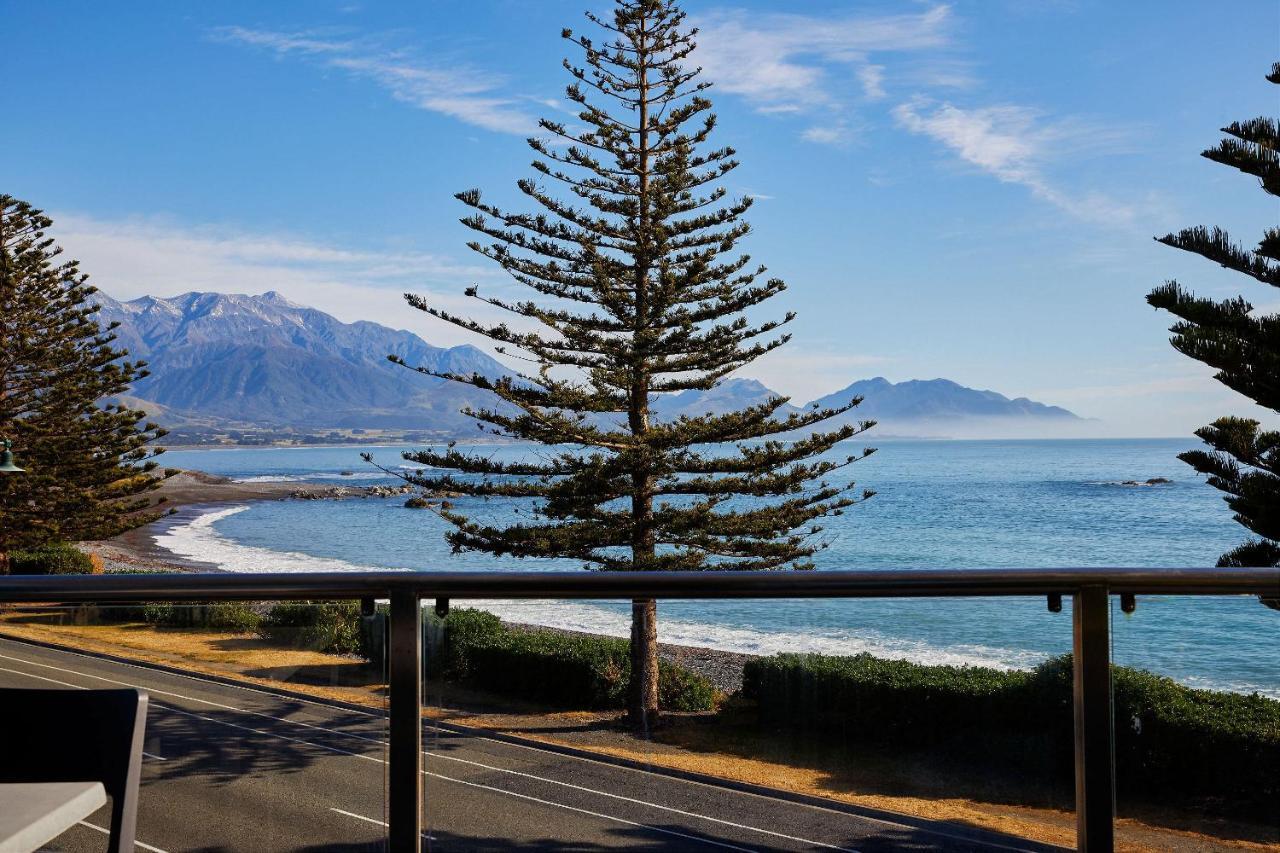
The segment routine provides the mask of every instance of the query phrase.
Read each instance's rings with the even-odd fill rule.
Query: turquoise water
[[[852,467],[860,486],[874,488],[879,495],[827,524],[828,548],[816,557],[820,569],[1125,566],[1140,567],[1211,567],[1219,554],[1244,538],[1218,494],[1175,457],[1191,443],[1183,440],[1075,440],[1067,441],[883,441],[877,454]],[[1025,667],[1070,649],[1069,604],[1061,614],[1049,614],[1042,599],[662,602],[662,640],[755,652],[798,650],[845,653],[862,651],[929,662]],[[425,570],[578,570],[577,562],[496,560],[481,554],[452,555],[443,540],[446,525],[432,513],[403,509],[403,498],[332,501],[271,501],[186,512],[157,533],[157,543],[184,557],[236,571],[283,571],[394,568]],[[1280,696],[1280,615],[1249,597],[1142,599],[1133,617],[1115,612],[1115,660],[1168,674],[1188,684]],[[401,464],[398,447],[173,451],[165,462],[240,479],[366,484],[391,481],[359,460],[361,449],[389,467]],[[499,602],[484,605],[508,617],[543,624],[626,635],[625,605],[584,602],[529,603]],[[509,504],[476,502],[473,511],[497,517],[509,511]],[[482,451],[499,456],[522,456],[528,448],[495,445]],[[1172,484],[1132,487],[1120,482],[1166,477]]]

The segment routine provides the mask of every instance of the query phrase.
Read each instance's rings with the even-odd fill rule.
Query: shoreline
[[[217,565],[181,557],[156,544],[155,536],[171,525],[187,523],[212,510],[240,504],[271,500],[355,499],[377,493],[369,490],[385,487],[352,487],[290,482],[268,483],[241,483],[195,471],[185,471],[168,480],[157,492],[168,499],[164,505],[173,508],[176,512],[107,540],[77,543],[81,549],[100,558],[106,571],[158,571],[208,573],[225,571]],[[719,690],[728,695],[741,688],[744,663],[760,655],[712,648],[659,642],[659,657],[705,677]],[[596,636],[590,632],[505,620],[504,624],[519,630],[551,631],[566,634]]]
[[[203,560],[231,560],[219,551],[189,550],[190,558],[173,553],[156,540],[174,526],[189,524],[205,514],[266,500],[349,499],[387,493],[384,486],[349,486],[344,484],[290,481],[264,482],[240,482],[195,471],[185,471],[167,480],[155,494],[167,498],[165,506],[176,512],[106,541],[79,543],[83,550],[100,558],[105,569],[115,571],[202,572],[235,571]],[[689,668],[711,678],[721,688],[731,693],[740,683],[743,662],[776,651],[798,650],[773,643],[743,643],[734,638],[673,629],[675,643],[663,643],[665,659],[681,663],[691,661]],[[946,653],[940,659],[931,647],[925,649],[868,641],[872,646],[860,649],[880,658],[909,660],[919,664],[988,666],[998,669],[1028,669],[1040,662],[1011,654],[993,658],[981,649],[952,649],[944,643],[936,647]],[[530,625],[530,618],[551,623],[531,625],[542,629],[603,636],[626,636],[614,622],[572,615],[546,617],[506,608],[508,625]],[[1238,683],[1196,673],[1176,679],[1189,686],[1245,694],[1253,692],[1280,699],[1272,683],[1252,677]],[[850,654],[854,652],[803,643],[806,651],[829,654]],[[272,570],[271,554],[262,554],[252,569]],[[291,569],[306,571],[306,564],[295,559]],[[1157,672],[1166,671],[1148,663],[1145,667]],[[1022,646],[1009,646],[1015,652]]]
[[[190,521],[211,510],[240,504],[279,500],[342,500],[412,494],[417,491],[411,486],[355,486],[287,481],[271,482],[241,482],[195,470],[185,470],[165,480],[151,495],[164,501],[151,508],[167,512],[161,518],[108,539],[77,543],[81,549],[102,559],[106,570],[126,570],[139,569],[201,572],[224,571],[216,565],[183,558],[157,545],[154,537],[169,526]]]

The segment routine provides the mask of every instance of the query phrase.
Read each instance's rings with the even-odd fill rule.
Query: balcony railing
[[[419,851],[422,845],[423,741],[420,712],[423,690],[421,599],[790,599],[1045,596],[1051,609],[1072,598],[1075,789],[1078,849],[1104,852],[1114,847],[1115,773],[1110,657],[1110,596],[1120,596],[1127,611],[1138,596],[1255,595],[1280,598],[1280,569],[1205,570],[1201,569],[967,569],[963,570],[828,571],[797,573],[461,573],[401,572],[274,574],[235,574],[231,573],[0,577],[0,604],[47,603],[341,599],[390,599],[388,678],[389,704],[388,838],[393,851]]]

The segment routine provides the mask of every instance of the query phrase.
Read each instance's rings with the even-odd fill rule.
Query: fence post
[[[421,848],[423,803],[421,698],[422,694],[422,637],[420,600],[416,592],[402,591],[391,594],[388,653],[389,713],[388,836],[390,849],[397,852],[420,853]]]
[[[1114,847],[1115,791],[1114,722],[1110,660],[1109,593],[1105,586],[1086,586],[1079,589],[1073,596],[1073,678],[1077,848],[1084,853],[1110,853]]]

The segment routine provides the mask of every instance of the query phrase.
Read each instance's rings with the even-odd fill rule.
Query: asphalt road
[[[148,851],[336,851],[385,850],[386,719],[378,714],[7,640],[0,640],[0,687],[141,688],[150,692],[150,705],[137,831],[138,849]],[[426,726],[426,849],[443,851],[586,850],[697,851],[900,850],[917,851],[1044,850],[1045,846],[954,825],[885,819],[752,794],[490,739],[479,733],[450,732]],[[48,850],[93,851],[105,849],[106,808],[59,838]]]

